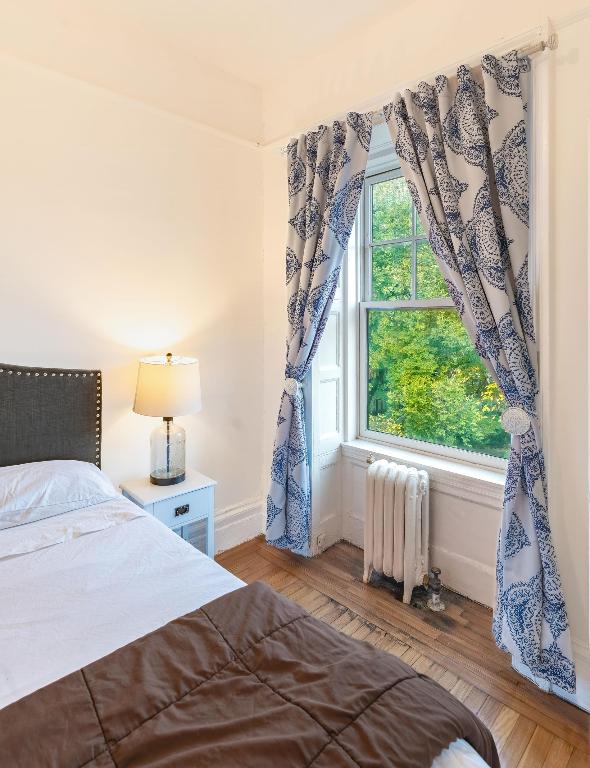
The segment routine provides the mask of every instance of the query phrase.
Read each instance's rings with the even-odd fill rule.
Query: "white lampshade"
[[[199,364],[197,359],[188,357],[174,356],[169,353],[165,356],[153,356],[140,359],[133,411],[139,414],[158,417],[172,417],[192,414],[201,411],[201,394]]]

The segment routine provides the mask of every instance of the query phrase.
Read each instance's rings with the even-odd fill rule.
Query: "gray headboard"
[[[0,466],[58,459],[75,459],[93,463],[100,467],[101,455],[101,421],[102,383],[100,371],[50,368],[37,368],[0,364]]]

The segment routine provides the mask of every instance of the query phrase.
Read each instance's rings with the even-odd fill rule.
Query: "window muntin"
[[[470,458],[464,451],[504,460],[509,452],[509,437],[501,427],[499,417],[504,405],[503,397],[474,348],[461,322],[413,205],[400,169],[366,177],[363,210],[363,278],[361,310],[361,364],[360,369],[361,435],[450,454],[459,449],[462,458]],[[485,457],[472,455],[476,461]]]

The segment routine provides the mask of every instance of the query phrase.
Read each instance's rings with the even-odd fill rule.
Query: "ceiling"
[[[263,140],[263,91],[277,87],[297,70],[300,61],[317,55],[340,39],[349,47],[352,34],[363,35],[373,24],[415,0],[0,0],[0,54],[82,81],[251,142]],[[342,71],[335,66],[335,77]]]
[[[98,5],[103,13],[108,13],[114,21],[123,16],[154,38],[159,38],[174,49],[180,47],[193,55],[195,59],[212,63],[233,76],[261,87],[272,83],[301,57],[309,56],[327,39],[331,40],[369,23],[377,17],[393,10],[403,0],[86,0],[87,4]]]

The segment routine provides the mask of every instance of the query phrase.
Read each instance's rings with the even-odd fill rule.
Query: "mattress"
[[[0,708],[97,660],[173,620],[243,585],[242,581],[202,554],[163,525],[121,496],[104,503],[39,522],[0,532]],[[459,739],[434,760],[433,768],[483,768],[486,764],[469,745]]]

